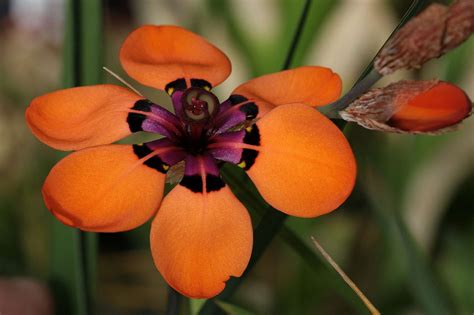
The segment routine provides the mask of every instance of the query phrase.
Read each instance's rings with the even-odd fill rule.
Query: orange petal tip
[[[252,251],[253,237],[251,221],[248,212],[227,186],[223,186],[220,190],[207,193],[196,193],[181,185],[177,185],[163,200],[162,204],[152,224],[150,238],[151,249],[155,265],[169,285],[182,294],[194,298],[212,298],[222,291],[230,277],[239,277],[245,271]]]
[[[242,84],[235,89],[232,94],[242,95],[255,102],[259,107],[259,116],[262,116],[276,106],[291,104],[304,104],[312,106],[322,106],[333,102],[339,98],[342,90],[342,82],[338,74],[334,73],[331,69],[318,66],[305,66],[292,69],[261,76],[248,81]]]
[[[349,196],[354,186],[356,175],[356,162],[349,143],[341,131],[328,119],[312,107],[300,104],[278,106],[256,123],[260,140],[260,145],[255,147],[258,152],[253,165],[246,171],[265,200],[275,208],[289,215],[301,217],[314,217],[328,213],[338,208]]]
[[[132,78],[145,85],[163,90],[171,83],[181,79],[185,80],[188,87],[192,84],[192,80],[205,80],[214,87],[226,79],[231,71],[231,63],[227,56],[219,49],[200,36],[179,26],[167,25],[144,25],[133,31],[125,40],[120,50],[120,61],[125,70]]]

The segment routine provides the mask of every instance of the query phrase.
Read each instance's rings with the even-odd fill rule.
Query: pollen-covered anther
[[[421,134],[437,134],[451,130],[471,114],[471,102],[463,90],[456,86],[449,83],[437,80],[421,81],[410,81],[406,80],[394,83],[382,88],[373,89],[359,98],[339,114],[344,120],[355,122],[365,128],[387,132]]]
[[[188,89],[183,93],[182,97],[182,101],[184,109],[184,119],[188,121],[201,122],[206,121],[216,113],[219,103],[219,102],[216,96],[210,92],[206,90],[201,88],[194,87]]]

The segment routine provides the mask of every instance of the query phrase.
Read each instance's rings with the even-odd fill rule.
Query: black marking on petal
[[[143,164],[158,171],[164,174],[166,174],[169,168],[169,165],[161,160],[161,159],[158,155],[154,155],[154,156],[148,159]],[[134,152],[137,156],[140,159],[144,157],[153,152],[146,144],[142,145],[137,145],[136,143],[133,147]]]
[[[242,95],[234,94],[229,97],[229,101],[230,101],[232,105],[234,105],[242,103],[248,101],[248,99]]]
[[[179,185],[183,186],[196,193],[203,193],[203,183],[201,175],[185,175],[181,181]],[[224,181],[218,176],[210,174],[206,174],[206,192],[218,191],[224,187],[225,187]]]
[[[132,109],[145,112],[150,112],[151,110],[151,105],[153,105],[153,104],[150,100],[146,99],[141,99],[136,102],[132,108]]]
[[[243,141],[244,143],[252,145],[260,145],[260,133],[258,128],[255,124],[245,129],[245,135]]]
[[[180,90],[185,90],[187,87],[186,82],[184,78],[180,78],[168,83],[165,87],[165,91],[170,95],[172,95],[175,91]]]
[[[251,102],[252,103],[247,103],[243,105],[238,109],[245,114],[246,118],[246,120],[251,120],[257,117],[259,111],[257,106],[255,103]]]
[[[255,150],[245,148],[242,151],[241,159],[237,165],[247,171],[253,166],[257,157],[259,152]],[[245,135],[243,141],[244,143],[258,146],[260,143],[260,134],[257,125],[252,126],[245,129]]]
[[[206,191],[209,192],[214,191],[218,191],[222,188],[225,187],[225,182],[218,176],[210,174],[207,174],[206,177]]]
[[[127,122],[131,131],[131,132],[135,132],[142,131],[142,124],[145,119],[146,119],[146,115],[135,113],[129,113],[127,117]],[[151,108],[152,102],[146,99],[141,99],[143,100],[138,100],[131,109],[143,112],[150,112]]]
[[[248,171],[254,164],[259,152],[254,150],[248,149],[243,149],[241,159],[239,163],[238,162],[238,166],[242,168],[246,171]]]
[[[210,91],[212,87],[212,86],[208,81],[201,79],[191,79],[190,82],[192,87],[196,87],[204,89],[208,91]]]
[[[179,184],[187,188],[193,192],[198,193],[202,193],[203,191],[203,186],[202,177],[199,175],[185,175]]]

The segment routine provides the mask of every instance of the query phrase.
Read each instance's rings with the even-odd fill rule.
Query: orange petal
[[[143,98],[127,89],[112,85],[98,85],[66,89],[46,94],[33,99],[25,114],[28,126],[37,138],[51,147],[62,150],[76,150],[86,147],[110,143],[125,137],[131,133],[127,120],[128,110],[133,107],[136,101]]]
[[[127,145],[108,145],[85,149],[72,153],[55,165],[47,177],[43,187],[43,195],[47,208],[63,223],[83,230],[101,232],[114,232],[132,229],[146,222],[157,210],[162,198],[165,178],[165,174],[149,166],[143,164],[147,160],[149,165],[157,165],[158,157],[144,157],[140,159],[135,152],[135,146]]]
[[[241,95],[252,101],[256,102],[259,107],[259,117],[276,106],[287,104],[301,103],[314,106],[322,106],[330,103],[336,100],[340,97],[342,86],[341,80],[338,75],[327,68],[315,66],[305,66],[258,77],[244,83],[235,89],[232,94]]]
[[[471,102],[463,90],[456,86],[445,82],[440,82],[432,88],[411,99],[408,103],[400,105],[400,109],[391,117],[387,124],[393,127],[408,131],[433,131],[454,125],[458,123],[467,117],[471,110]]]
[[[259,151],[253,165],[247,163],[248,174],[265,200],[274,207],[290,215],[305,217],[313,217],[327,213],[339,207],[348,197],[354,186],[356,171],[356,163],[350,147],[342,132],[328,119],[316,110],[308,106],[299,104],[281,106],[273,110],[257,122],[252,138],[255,140],[259,136],[260,146],[254,146]]]
[[[217,191],[212,191],[208,193],[196,193],[183,186],[178,185],[166,196],[153,222],[151,232],[151,248],[155,264],[167,282],[176,290],[184,295],[194,298],[210,298],[221,292],[230,276],[241,276],[247,265],[251,254],[253,238],[250,217],[244,207],[226,186]]]
[[[159,26],[147,25],[139,28],[131,33],[124,42],[120,51],[120,60],[125,71],[134,79],[145,85],[164,90],[170,93],[170,88],[182,88],[185,82],[188,88],[192,85],[202,87],[202,80],[206,81],[213,87],[225,80],[231,72],[231,64],[226,55],[220,50],[201,37],[185,29],[175,26]],[[191,80],[197,80],[195,85]]]

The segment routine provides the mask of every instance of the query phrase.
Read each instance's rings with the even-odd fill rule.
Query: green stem
[[[88,256],[86,237],[83,231],[77,229],[77,246],[75,247],[77,252],[77,275],[78,297],[79,303],[82,304],[83,311],[87,314],[91,314],[92,309],[91,304],[91,295],[89,291],[88,262]],[[82,82],[82,69],[83,67],[81,54],[83,41],[82,38],[82,19],[81,0],[72,0],[72,31],[72,79],[71,86],[80,86]]]
[[[370,89],[382,76],[374,69],[376,68],[371,68],[370,72],[359,80],[343,97],[336,101],[332,103],[318,108],[318,110],[325,114],[328,118],[338,118],[339,116],[338,112],[344,109],[348,106],[354,101]]]
[[[51,262],[50,280],[57,302],[56,309],[59,314],[75,314],[86,315],[93,314],[93,300],[95,285],[95,278],[97,247],[97,234],[72,229],[63,225],[58,222],[54,222],[52,227]],[[83,85],[98,84],[101,78],[102,48],[102,5],[100,1],[77,0],[68,0],[67,5],[67,11],[64,46],[64,58],[63,87],[68,88]]]

